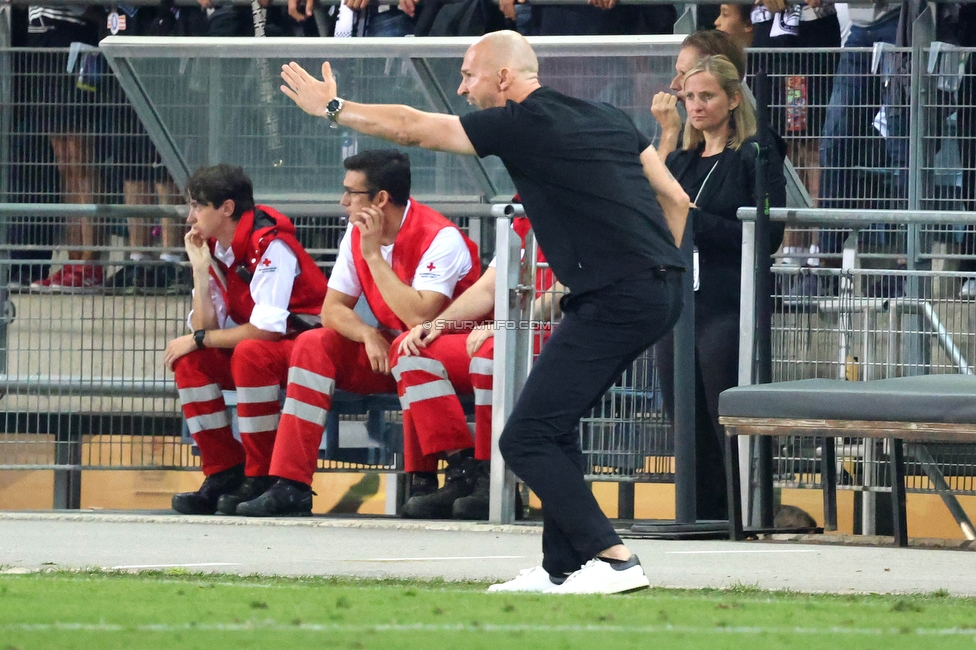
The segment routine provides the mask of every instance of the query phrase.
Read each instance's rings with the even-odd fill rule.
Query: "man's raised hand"
[[[212,260],[209,247],[206,240],[202,239],[196,231],[191,228],[184,236],[185,247],[191,267],[196,271],[209,269]]]
[[[287,5],[287,13],[294,19],[299,22],[302,22],[313,15],[314,0],[305,0],[304,14],[299,8],[299,0],[288,0]]]
[[[350,217],[350,221],[360,232],[360,248],[364,259],[368,260],[372,257],[381,256],[381,243],[383,232],[383,218],[380,210],[372,206],[368,206]]]
[[[331,70],[331,66],[327,61],[322,64],[322,80],[317,80],[294,61],[282,66],[281,78],[287,83],[280,87],[281,91],[299,106],[302,110],[311,115],[319,117],[323,117],[329,102],[337,96],[337,86]]]

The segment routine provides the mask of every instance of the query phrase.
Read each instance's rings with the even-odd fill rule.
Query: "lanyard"
[[[702,193],[707,182],[717,166],[719,161],[717,159],[709,171],[702,183],[696,196],[693,202],[697,207],[698,201]]]
[[[696,245],[693,249],[693,290],[697,292],[700,285],[700,272],[699,253]],[[703,181],[693,203],[696,207],[698,205],[698,201],[707,182],[717,166],[719,161],[716,160]]]

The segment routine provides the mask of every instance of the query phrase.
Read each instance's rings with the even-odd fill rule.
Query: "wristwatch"
[[[325,116],[331,123],[332,128],[338,128],[336,123],[338,116],[342,109],[344,104],[344,100],[338,97],[336,97],[327,104]]]
[[[204,329],[200,329],[193,332],[193,338],[197,348],[202,350],[206,348],[204,341],[207,332],[208,331]]]

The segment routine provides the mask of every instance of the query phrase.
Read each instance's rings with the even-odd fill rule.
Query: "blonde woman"
[[[739,325],[739,302],[742,229],[736,214],[739,207],[756,205],[755,186],[757,153],[756,122],[753,109],[743,95],[739,74],[727,57],[711,56],[702,59],[684,75],[683,86],[687,115],[682,148],[669,154],[665,163],[693,202],[690,215],[699,262],[698,287],[695,296],[696,359],[696,439],[699,519],[722,519],[726,517],[725,481],[722,430],[717,421],[718,393],[737,384]],[[769,185],[771,206],[785,206],[786,197],[782,150],[770,150]],[[673,344],[669,338],[661,342],[657,356],[662,374],[665,402],[669,412],[673,406]],[[782,224],[774,224],[772,249],[779,247],[783,232]]]

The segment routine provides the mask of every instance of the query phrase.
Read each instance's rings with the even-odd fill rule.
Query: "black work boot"
[[[410,474],[409,497],[430,495],[438,490],[438,480],[436,472],[418,472]]]
[[[490,461],[477,461],[479,466],[474,489],[470,495],[457,499],[454,503],[452,509],[452,518],[460,520],[486,521],[489,516],[490,494]],[[523,504],[520,490],[515,489],[515,519],[520,520],[523,516]]]
[[[311,516],[313,490],[310,486],[289,479],[279,478],[269,489],[255,499],[240,503],[237,507],[236,514],[242,516],[260,517],[283,516]]]
[[[232,493],[240,487],[244,480],[244,465],[241,464],[207,476],[198,491],[175,494],[172,498],[172,508],[176,511],[183,514],[214,514],[221,496]]]
[[[270,488],[277,481],[276,477],[264,476],[258,477],[246,477],[238,489],[232,493],[223,495],[218,499],[216,511],[226,515],[235,515],[237,507],[240,503],[253,500],[260,496]]]
[[[445,474],[445,485],[432,494],[413,496],[403,505],[402,516],[406,518],[425,519],[451,519],[453,503],[458,499],[470,495],[475,487],[477,462],[473,457],[473,449],[466,449],[451,455],[448,459],[448,464]]]

